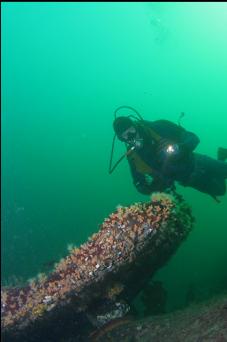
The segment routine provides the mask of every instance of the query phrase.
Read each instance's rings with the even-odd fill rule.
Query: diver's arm
[[[128,162],[130,167],[130,171],[133,179],[133,183],[136,188],[140,193],[145,194],[149,194],[151,193],[149,185],[147,182],[146,178],[144,174],[137,171],[133,162],[130,158],[128,158]]]
[[[200,140],[197,135],[191,132],[184,130],[183,131],[180,138],[179,145],[180,148],[185,150],[187,152],[191,152],[196,148],[200,141]]]
[[[174,123],[167,120],[158,120],[152,123],[154,129],[161,137],[160,141],[156,144],[158,144],[158,150],[161,150],[163,146],[161,145],[165,144],[167,145],[170,144],[178,144],[181,152],[192,152],[200,142],[198,136],[191,132],[187,131],[182,127]]]
[[[137,172],[131,163],[129,163],[130,167],[131,174],[133,179],[133,183],[136,188],[140,193],[145,194],[149,194],[150,192],[149,186],[146,181],[145,175],[141,173]]]
[[[137,171],[133,163],[129,158],[128,160],[129,164],[131,173],[133,179],[133,183],[137,190],[141,193],[145,195],[148,195],[154,192],[157,192],[164,191],[168,188],[169,188],[173,185],[173,181],[168,179],[163,179],[157,176],[155,176],[151,177],[149,174],[149,177]]]

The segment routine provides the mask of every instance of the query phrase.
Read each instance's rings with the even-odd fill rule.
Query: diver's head
[[[143,139],[141,139],[138,128],[138,125],[132,120],[128,117],[126,117],[120,116],[122,117],[118,117],[115,119],[113,124],[114,130],[119,140],[120,140],[124,142],[137,148],[141,148],[143,144]]]

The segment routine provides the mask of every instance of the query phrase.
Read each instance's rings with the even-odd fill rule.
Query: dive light
[[[172,144],[168,145],[165,149],[165,153],[168,155],[174,155],[178,154],[179,150],[179,148],[178,144]]]

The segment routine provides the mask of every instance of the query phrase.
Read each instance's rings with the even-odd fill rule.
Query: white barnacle
[[[52,297],[50,296],[45,296],[43,300],[43,303],[46,304],[50,303],[52,301]]]
[[[96,264],[95,268],[96,267],[97,270],[100,266],[99,264]]]

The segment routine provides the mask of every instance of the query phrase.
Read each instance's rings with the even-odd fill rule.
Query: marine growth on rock
[[[45,335],[45,329],[51,326],[53,339],[56,333],[59,337],[59,327],[54,328],[53,321],[59,318],[67,326],[70,321],[70,315],[74,315],[74,336],[80,335],[84,325],[90,325],[90,330],[92,326],[99,326],[114,318],[118,318],[128,313],[130,309],[130,303],[137,294],[150,279],[154,272],[164,264],[177,249],[181,242],[185,239],[192,228],[193,220],[190,209],[182,198],[163,193],[154,193],[148,203],[136,203],[127,207],[120,206],[104,220],[97,233],[93,234],[87,241],[78,248],[71,248],[69,254],[56,265],[53,271],[49,275],[44,274],[30,282],[25,287],[2,288],[1,295],[1,306],[2,314],[1,319],[3,335],[6,341],[12,339],[20,338],[29,331],[33,331],[33,338],[37,335],[37,340]]]

